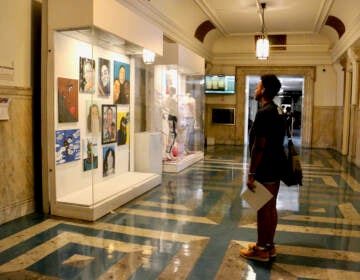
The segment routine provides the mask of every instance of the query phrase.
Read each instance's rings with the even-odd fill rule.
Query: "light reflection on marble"
[[[360,279],[360,195],[359,188],[360,170],[347,164],[340,155],[330,150],[300,149],[300,156],[304,173],[304,187],[281,187],[278,202],[279,221],[275,238],[277,257],[266,263],[246,260],[239,256],[239,250],[256,240],[256,213],[239,197],[245,186],[247,155],[243,156],[243,146],[214,146],[208,148],[204,160],[177,174],[164,173],[161,185],[93,223],[52,217],[45,217],[34,223],[33,216],[26,217],[27,223],[14,222],[0,226],[0,279],[104,279],[265,279]]]

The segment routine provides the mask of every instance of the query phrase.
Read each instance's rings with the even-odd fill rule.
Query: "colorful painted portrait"
[[[82,93],[94,93],[95,91],[95,60],[87,58],[81,57],[80,56],[79,63],[79,92]]]
[[[115,173],[115,146],[113,145],[111,146],[107,146],[103,147],[103,177],[105,177]]]
[[[91,100],[87,100],[86,103],[86,111],[87,115],[86,122],[87,132],[92,134],[94,136],[98,136],[100,132],[101,128],[101,106],[98,102]]]
[[[102,144],[112,143],[116,142],[116,138],[117,118],[117,109],[116,105],[102,105]]]
[[[83,139],[83,170],[86,171],[98,168],[98,155],[97,138],[89,137]]]
[[[117,130],[117,145],[128,145],[129,143],[129,123],[130,119],[129,112],[118,112],[117,115],[117,125],[118,123]]]
[[[61,77],[58,77],[58,119],[59,123],[76,122],[78,121],[78,80],[65,78]]]
[[[74,161],[80,160],[80,129],[71,129],[67,130],[57,130],[55,133],[55,137],[56,143],[55,147],[56,157],[56,165],[62,164]]]
[[[98,63],[98,95],[101,97],[109,97],[110,95],[110,60],[102,58],[99,58]]]
[[[130,98],[130,65],[126,63],[115,61],[114,62],[114,82],[113,87],[114,97],[113,95],[114,100],[114,104],[129,104]]]

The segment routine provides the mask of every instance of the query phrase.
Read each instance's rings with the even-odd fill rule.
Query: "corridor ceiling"
[[[258,7],[262,2],[266,3],[265,16],[265,24],[266,32],[270,35],[297,35],[304,36],[314,34],[320,34],[325,36],[329,42],[330,48],[334,46],[339,40],[343,31],[356,32],[360,19],[360,0],[116,0],[126,4],[137,12],[152,20],[163,27],[167,28],[169,32],[164,32],[165,36],[174,37],[172,33],[182,33],[174,39],[179,42],[194,36],[196,29],[206,21],[210,21],[214,28],[207,30],[207,42],[211,45],[218,39],[222,37],[233,37],[260,34],[261,26],[260,13]]]
[[[336,1],[322,0],[267,0],[259,0],[258,3],[267,3],[264,14],[266,31],[272,34],[311,33],[319,32],[328,15],[331,8],[331,3]],[[256,0],[194,0],[209,17],[216,27],[225,35],[247,35],[256,33],[260,31],[260,19],[258,10]]]

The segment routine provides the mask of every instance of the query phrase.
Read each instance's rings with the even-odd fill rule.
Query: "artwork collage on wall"
[[[83,163],[83,171],[87,171],[97,169],[99,165],[99,151],[98,144],[101,135],[102,153],[101,159],[103,169],[102,176],[105,177],[115,173],[115,160],[116,146],[129,145],[130,141],[129,136],[129,125],[130,117],[129,113],[130,89],[130,64],[114,60],[113,63],[113,79],[111,79],[111,60],[100,56],[97,60],[79,56],[79,80],[65,77],[57,77],[58,114],[57,115],[59,124],[73,123],[77,124],[75,129],[59,129],[55,131],[56,147],[56,165],[64,164],[82,159]],[[84,106],[85,112],[84,116],[78,115],[84,110],[79,110],[79,106]],[[89,98],[79,98],[79,94],[90,94]],[[111,83],[113,86],[113,95],[111,98]],[[85,127],[84,132],[78,127]],[[80,123],[84,120],[84,124]]]

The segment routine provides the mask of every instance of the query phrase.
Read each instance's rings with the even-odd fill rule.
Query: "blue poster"
[[[55,134],[56,142],[55,150],[56,152],[56,165],[62,164],[78,160],[80,160],[80,129],[71,129],[69,130],[60,130],[56,131],[56,136]]]

